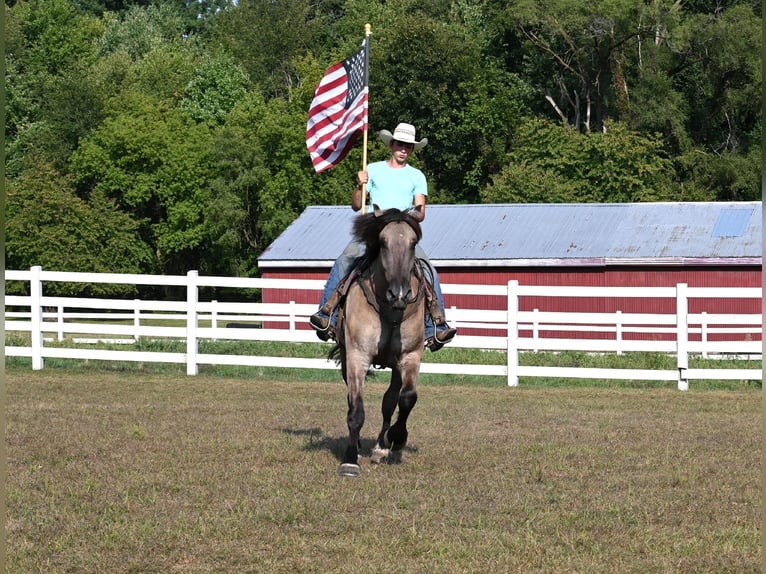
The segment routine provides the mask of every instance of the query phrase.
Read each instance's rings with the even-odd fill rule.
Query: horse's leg
[[[348,362],[346,366],[347,374],[347,399],[348,403],[347,422],[349,433],[348,443],[339,470],[341,476],[359,477],[361,471],[358,461],[361,429],[365,420],[365,415],[363,399],[363,385],[366,374],[366,369],[362,369],[357,366],[349,368]]]
[[[396,451],[401,450],[407,444],[408,433],[406,425],[408,418],[418,399],[417,390],[418,366],[413,368],[405,365],[402,375],[402,387],[398,397],[398,406],[399,410],[396,423],[388,429],[384,437],[386,446],[390,446],[391,450]]]
[[[372,463],[379,463],[389,455],[389,446],[387,446],[385,437],[387,432],[391,425],[391,421],[398,402],[402,381],[400,373],[397,368],[392,371],[390,384],[383,398],[382,405],[382,412],[383,424],[371,457]]]

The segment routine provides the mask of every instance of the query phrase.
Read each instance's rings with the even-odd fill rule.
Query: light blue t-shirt
[[[386,161],[371,163],[367,168],[368,176],[367,189],[370,195],[370,204],[367,211],[372,211],[375,204],[382,210],[393,208],[405,211],[413,207],[415,196],[420,195],[427,196],[427,182],[425,176],[420,170],[409,165],[399,168],[391,168]]]

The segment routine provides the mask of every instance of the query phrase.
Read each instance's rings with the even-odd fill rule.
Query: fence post
[[[291,335],[295,334],[296,328],[296,302],[292,300],[289,303],[289,314],[288,316],[289,320],[288,325],[288,329]]]
[[[218,326],[218,313],[217,306],[218,300],[211,300],[211,327],[213,334],[212,341],[217,341],[217,335],[216,337]]]
[[[197,317],[198,289],[197,283],[198,275],[198,271],[192,270],[187,273],[187,358],[187,375],[194,376],[198,374],[197,355],[198,348],[197,333],[198,322]]]
[[[58,328],[57,340],[61,343],[64,339],[64,309],[63,305],[58,305],[57,310],[57,330]]]
[[[518,386],[518,365],[519,361],[518,344],[518,289],[519,283],[515,280],[508,281],[507,302],[508,317],[507,332],[507,385],[513,387]]]
[[[616,310],[616,327],[615,325],[616,332],[616,340],[618,343],[616,355],[623,355],[622,347],[623,333],[622,314],[621,310]]]
[[[533,311],[532,336],[534,344],[533,352],[536,353],[539,351],[538,339],[539,337],[539,309],[535,308]]]
[[[687,290],[688,284],[682,283],[678,283],[677,288],[676,302],[677,308],[677,357],[678,379],[678,390],[688,390],[688,380],[686,377],[686,371],[688,368],[688,340],[689,336],[688,321],[688,303]]]
[[[707,312],[702,310],[701,317],[701,334],[702,356],[704,358],[708,358],[707,345],[708,333],[708,329]]]
[[[140,338],[140,309],[141,299],[134,299],[134,311],[133,313],[134,317],[133,321],[134,323],[134,341],[138,342]]]
[[[30,294],[31,298],[30,307],[31,331],[32,370],[42,370],[44,366],[42,354],[43,345],[42,318],[43,311],[41,302],[42,296],[42,284],[40,276],[42,270],[41,266],[33,266],[30,270]]]

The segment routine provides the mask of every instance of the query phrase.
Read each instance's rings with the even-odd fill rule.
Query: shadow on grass
[[[296,429],[284,428],[280,431],[291,436],[306,437],[306,443],[303,447],[303,451],[325,451],[333,454],[338,461],[342,462],[348,441],[348,435],[331,437],[327,435],[318,427],[304,429]],[[376,438],[362,438],[360,441],[360,455],[364,457],[369,457],[376,443]],[[397,464],[401,463],[401,453],[397,453],[399,456],[389,456],[387,460],[388,464]],[[418,451],[417,447],[406,446],[402,451],[412,453]]]

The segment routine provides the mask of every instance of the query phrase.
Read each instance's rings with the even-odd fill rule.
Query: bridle
[[[377,273],[380,264],[376,261],[358,276],[356,280],[363,292],[368,303],[380,314],[380,303],[386,300],[378,296],[378,286],[383,284],[378,279],[383,274]],[[409,309],[414,305],[424,298],[424,290],[423,285],[424,279],[423,274],[419,260],[416,260],[410,273],[410,278],[415,277],[417,280],[417,289],[411,296],[405,300],[406,308]],[[414,309],[403,315],[402,320],[409,317],[414,311]]]

